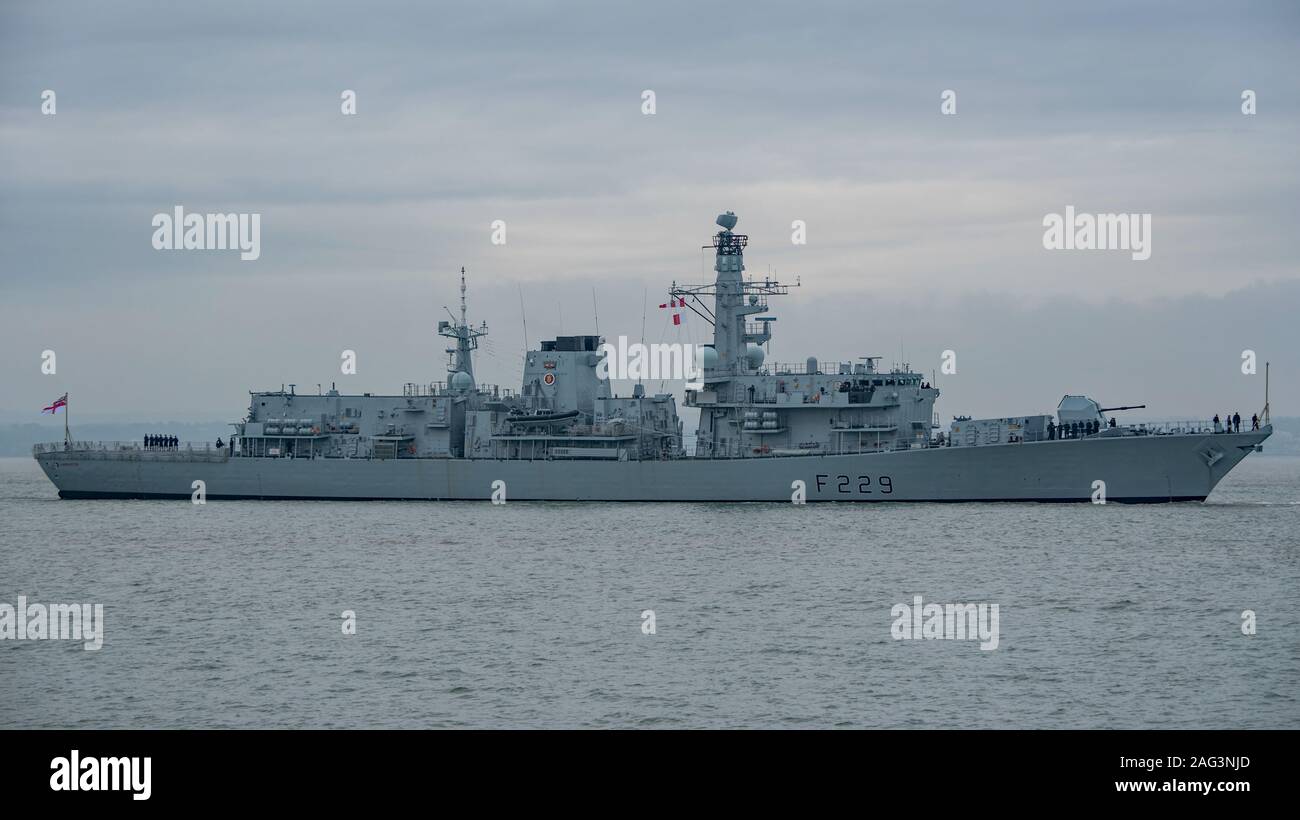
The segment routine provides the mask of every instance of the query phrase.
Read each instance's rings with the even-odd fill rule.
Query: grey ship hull
[[[1259,431],[1230,434],[1154,435],[924,449],[875,454],[616,462],[563,460],[251,458],[183,451],[167,453],[60,448],[35,455],[62,498],[191,498],[195,480],[203,480],[207,499],[384,500],[488,500],[496,481],[505,481],[506,500],[607,501],[791,501],[794,481],[804,481],[807,501],[904,502],[1017,501],[1068,502],[1091,501],[1097,479],[1105,482],[1106,501],[1140,503],[1205,500],[1220,480],[1272,432],[1269,426]]]

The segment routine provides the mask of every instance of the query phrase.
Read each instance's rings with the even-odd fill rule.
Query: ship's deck
[[[975,444],[952,444],[938,445],[933,442],[913,443],[910,447],[894,449],[811,449],[805,452],[787,451],[705,457],[689,454],[671,460],[723,460],[818,457],[860,455],[880,455],[921,450],[976,449],[1053,445],[1070,446],[1086,442],[1113,441],[1117,439],[1193,437],[1197,438],[1272,432],[1269,424],[1258,430],[1244,430],[1235,434],[1222,429],[1215,430],[1212,422],[1185,421],[1106,428],[1091,436]],[[173,448],[146,447],[137,441],[72,441],[40,443],[33,447],[33,456],[39,460],[63,456],[86,460],[185,462],[220,462],[252,460],[280,460],[292,456],[259,456],[226,447],[218,448],[209,442],[182,442]],[[446,461],[449,455],[411,455],[379,460],[392,461]],[[525,461],[548,460],[543,458],[505,459]],[[349,457],[317,456],[334,460],[344,460]],[[511,440],[535,438],[531,436],[510,436]],[[491,457],[471,460],[493,461],[502,459]],[[558,437],[567,441],[575,437]]]

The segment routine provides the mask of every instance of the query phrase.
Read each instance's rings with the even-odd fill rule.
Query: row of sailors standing
[[[1099,421],[1075,422],[1068,424],[1062,423],[1059,427],[1050,420],[1047,426],[1047,436],[1049,440],[1062,439],[1075,439],[1094,435],[1099,432],[1102,426]],[[1225,416],[1222,421],[1219,415],[1215,415],[1213,419],[1213,428],[1215,433],[1237,433],[1241,432],[1242,417],[1237,413]],[[1250,420],[1252,430],[1260,430],[1260,419],[1256,413]],[[1109,421],[1109,427],[1116,427],[1116,420],[1112,417]]]
[[[1214,433],[1225,433],[1240,432],[1242,419],[1238,412],[1231,415],[1225,415],[1222,423],[1218,414],[1213,417]],[[1258,414],[1253,414],[1250,420],[1252,430],[1260,430],[1260,422]]]
[[[143,439],[145,449],[152,450],[173,450],[179,448],[179,440],[177,436],[159,435],[146,435]]]
[[[1063,439],[1076,439],[1097,434],[1102,428],[1101,422],[1093,420],[1085,422],[1073,422],[1069,424],[1062,423],[1058,426],[1050,419],[1047,426],[1047,434],[1048,440]],[[1112,417],[1109,421],[1109,427],[1116,427],[1116,421]]]

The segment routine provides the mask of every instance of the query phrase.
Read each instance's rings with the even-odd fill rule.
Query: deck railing
[[[213,442],[180,442],[176,447],[147,447],[140,441],[74,441],[68,442],[55,442],[39,443],[33,446],[33,455],[48,453],[64,453],[75,454],[78,458],[207,460],[214,461],[229,459],[231,453],[229,447],[217,448]]]
[[[1213,420],[1184,420],[1176,421],[1133,423],[1125,426],[1136,434],[1141,435],[1199,434],[1209,434],[1230,432],[1222,423],[1217,431]],[[1250,431],[1249,420],[1243,420],[1242,431]]]
[[[460,391],[450,390],[446,382],[433,382],[428,384],[422,383],[406,383],[403,387],[403,396],[409,398],[430,396],[435,397],[453,395],[460,395]],[[497,399],[508,399],[514,397],[514,391],[509,388],[504,388],[491,384],[477,384],[473,390],[482,397]]]

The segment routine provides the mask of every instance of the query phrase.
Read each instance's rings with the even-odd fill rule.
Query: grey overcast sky
[[[345,391],[399,392],[402,382],[443,379],[446,360],[433,328],[455,302],[458,267],[470,269],[471,317],[493,328],[479,366],[480,381],[518,385],[522,294],[531,344],[548,335],[594,331],[593,291],[602,334],[640,337],[644,305],[648,340],[704,340],[706,327],[692,316],[677,330],[658,307],[669,284],[712,278],[701,249],[720,210],[735,209],[750,240],[748,271],[802,283],[774,308],[780,318],[769,357],[783,361],[880,355],[930,373],[945,348],[957,351],[958,374],[940,377],[942,415],[1049,412],[1064,392],[1085,392],[1108,404],[1147,402],[1150,415],[1199,417],[1262,406],[1262,361],[1274,362],[1273,410],[1294,416],[1300,403],[1300,230],[1300,4],[1292,2],[650,3],[9,2],[0,6],[0,421],[28,420],[66,390],[76,419],[237,419],[246,408],[247,390],[335,382]],[[155,251],[151,219],[180,205],[188,211],[261,213],[261,259],[244,262],[235,251]],[[1140,263],[1122,251],[1046,251],[1042,218],[1072,205],[1081,212],[1152,214],[1152,258]],[[358,351],[358,375],[339,376],[341,350]],[[1259,353],[1260,376],[1240,373],[1244,349]],[[357,116],[341,115],[342,90],[357,92]],[[791,244],[791,221],[807,222],[807,245]],[[507,245],[490,243],[492,221],[507,222]],[[957,115],[940,114],[943,90],[956,91]],[[57,352],[57,375],[40,373],[44,349]],[[56,92],[57,114],[41,114],[43,90]],[[1242,90],[1256,92],[1257,114],[1242,114]],[[644,89],[656,92],[656,114],[642,115]]]

